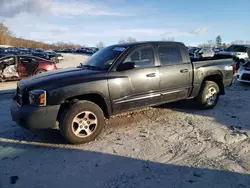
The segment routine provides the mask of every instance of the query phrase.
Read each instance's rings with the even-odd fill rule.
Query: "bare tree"
[[[198,46],[202,48],[211,48],[215,47],[215,42],[212,40],[208,40],[207,42],[199,45]]]
[[[123,39],[121,39],[117,42],[120,44],[123,44],[127,42]]]
[[[132,43],[138,41],[136,39],[132,37],[128,37],[127,40],[128,43]]]
[[[18,38],[14,36],[13,35],[11,31],[9,30],[7,26],[6,26],[2,23],[0,23],[0,44],[9,45],[17,47],[34,48],[53,49],[73,48],[77,48],[82,47],[82,45],[70,43],[59,42],[52,44],[47,44],[43,42],[36,41],[24,39],[22,38]]]
[[[104,48],[105,46],[105,45],[101,40],[100,42],[96,44],[96,47],[100,49]]]
[[[162,41],[175,41],[174,37],[166,37],[168,38],[164,37],[163,36]]]

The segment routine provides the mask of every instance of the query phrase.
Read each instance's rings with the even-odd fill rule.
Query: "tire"
[[[35,74],[40,74],[48,71],[44,70],[40,69],[41,70],[37,70]]]
[[[219,99],[219,94],[220,90],[218,85],[215,82],[211,81],[206,81],[202,84],[201,89],[201,90],[199,94],[196,99],[196,101],[200,108],[205,109],[211,109],[215,107]]]
[[[67,110],[63,113],[59,121],[59,126],[62,136],[71,144],[81,144],[89,142],[94,140],[101,132],[104,126],[104,114],[102,110],[99,106],[94,103],[87,101],[82,101],[74,104]]]

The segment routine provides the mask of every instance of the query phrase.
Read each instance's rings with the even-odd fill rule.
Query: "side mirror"
[[[121,71],[130,70],[135,68],[135,63],[133,62],[125,62],[127,63],[122,63],[118,66],[117,71]]]

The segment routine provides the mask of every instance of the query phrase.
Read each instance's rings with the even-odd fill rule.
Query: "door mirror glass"
[[[124,62],[126,63],[122,63],[118,66],[117,71],[121,71],[130,70],[135,68],[135,63],[133,62]]]

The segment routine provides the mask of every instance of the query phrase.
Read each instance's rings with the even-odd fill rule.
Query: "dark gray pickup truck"
[[[109,46],[97,52],[77,68],[62,69],[34,76],[20,81],[13,99],[11,110],[12,119],[17,122],[20,126],[31,129],[46,129],[54,127],[57,121],[59,122],[59,127],[62,134],[69,143],[76,144],[88,142],[94,139],[102,131],[104,124],[104,119],[116,114],[133,109],[148,106],[153,106],[184,99],[195,99],[200,107],[204,109],[212,109],[217,103],[220,95],[225,94],[225,87],[230,86],[232,82],[235,71],[235,65],[231,59],[215,60],[195,62],[191,62],[186,48],[183,43],[173,42],[141,42],[135,43]]]

